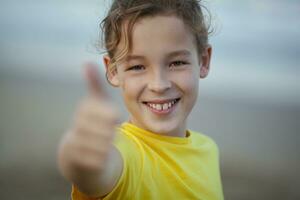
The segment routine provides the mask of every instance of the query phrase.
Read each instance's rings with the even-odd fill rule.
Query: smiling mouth
[[[166,113],[170,112],[175,105],[179,102],[181,98],[175,98],[177,99],[173,99],[161,101],[150,101],[148,102],[144,101],[143,104],[147,105],[151,110],[157,112],[162,113]]]

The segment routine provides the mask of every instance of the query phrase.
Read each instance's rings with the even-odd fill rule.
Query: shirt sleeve
[[[103,200],[133,199],[135,193],[138,186],[139,180],[141,178],[141,174],[143,166],[143,150],[139,144],[138,140],[132,135],[124,132],[120,128],[117,132],[113,145],[117,148],[121,155],[123,160],[123,169],[122,173],[118,182],[114,188]]]
[[[79,190],[75,185],[72,185],[72,192],[71,194],[72,200],[101,200],[101,198],[96,198],[90,197],[86,195],[80,191]]]

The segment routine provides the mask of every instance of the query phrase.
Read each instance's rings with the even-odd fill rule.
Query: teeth
[[[163,106],[163,110],[167,110],[169,108],[168,103],[164,103]]]
[[[156,105],[155,109],[160,110],[162,110],[162,105],[160,104],[156,104]]]
[[[159,111],[164,110],[166,110],[172,107],[177,101],[175,100],[172,101],[168,103],[160,104],[156,104],[148,103],[148,107],[149,105],[150,107]]]

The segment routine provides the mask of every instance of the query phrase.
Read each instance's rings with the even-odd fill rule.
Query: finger
[[[85,75],[88,87],[89,93],[94,96],[99,97],[105,97],[105,93],[103,88],[101,86],[101,79],[99,75],[99,72],[97,68],[97,65],[92,63],[87,63],[84,68]]]
[[[74,116],[74,120],[72,120],[76,123],[78,118],[86,118],[89,120],[95,121],[93,119],[98,120],[105,121],[105,123],[114,124],[115,124],[119,123],[120,117],[120,113],[116,106],[112,103],[108,101],[108,98],[104,99],[99,99],[87,97],[78,106]]]
[[[75,131],[79,141],[89,140],[94,141],[100,144],[104,142],[105,143],[111,141],[114,136],[115,130],[114,126],[110,125],[102,124],[91,123],[90,121],[86,121],[82,120],[80,123],[80,124],[75,125],[73,130]]]

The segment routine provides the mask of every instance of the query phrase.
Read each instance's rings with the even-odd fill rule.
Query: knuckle
[[[87,139],[81,139],[77,137],[72,136],[71,140],[68,141],[66,145],[67,145],[66,150],[68,151],[67,156],[69,163],[74,169],[87,170],[91,171],[92,170],[99,170],[105,161],[110,149],[110,144],[111,143],[106,140],[96,140],[98,141]]]
[[[89,119],[93,119],[93,118],[105,120],[109,120],[114,122],[119,120],[120,113],[116,106],[110,102],[102,100],[97,100],[90,98],[88,98],[84,100],[79,107],[77,116]]]
[[[111,119],[115,121],[118,121],[120,117],[120,113],[117,109],[112,107],[110,114]]]
[[[85,112],[88,106],[89,102],[89,100],[87,99],[83,99],[79,104],[78,109],[78,113],[80,113]]]
[[[95,110],[96,104],[95,100],[94,100],[91,98],[86,98],[82,100],[79,104],[78,108],[78,112],[76,112],[80,115],[82,114],[84,115],[91,112],[91,111]]]
[[[101,166],[104,161],[104,153],[99,151],[95,152],[95,150],[90,149],[88,150],[84,149],[86,150],[81,149],[76,155],[76,159],[74,159],[73,164],[75,167],[86,170],[91,171],[98,170]]]
[[[114,106],[110,105],[106,105],[105,108],[104,106],[102,111],[106,118],[107,119],[114,122],[119,120],[120,113],[119,112]]]
[[[73,163],[75,167],[82,170],[93,171],[97,170],[99,167],[99,162],[93,158],[87,157],[79,157],[79,159],[78,157],[74,163]]]

